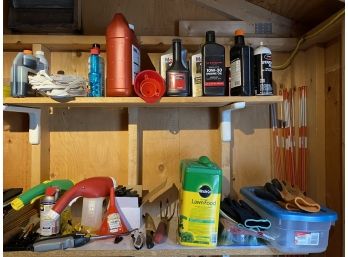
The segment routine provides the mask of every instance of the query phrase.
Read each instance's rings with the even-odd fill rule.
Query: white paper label
[[[140,51],[136,46],[132,45],[132,84],[134,85],[136,75],[140,72]]]
[[[173,54],[171,53],[163,55],[160,58],[160,73],[163,79],[166,80],[166,72],[168,68],[172,65],[173,59]]]
[[[230,88],[232,88],[236,87],[241,86],[241,63],[240,59],[237,59],[232,62],[231,61],[230,74],[231,79],[230,84]]]
[[[115,213],[108,215],[107,220],[109,228],[109,231],[112,233],[118,232],[120,227],[121,227],[121,222],[120,217],[118,213]]]
[[[319,245],[319,241],[320,233],[301,232],[295,232],[295,245],[300,245],[304,246],[311,245],[315,246]]]
[[[202,55],[200,52],[199,54],[193,55],[191,64],[192,66],[191,73],[192,71],[192,96],[195,97],[202,96]]]

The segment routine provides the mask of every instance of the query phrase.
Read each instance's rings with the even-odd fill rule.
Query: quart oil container
[[[178,240],[180,244],[188,246],[201,246],[212,247],[216,246],[217,242],[220,202],[221,198],[222,178],[222,170],[206,156],[202,156],[197,160],[183,160],[181,163],[181,178],[182,188],[180,194],[180,212],[178,224],[179,238]]]

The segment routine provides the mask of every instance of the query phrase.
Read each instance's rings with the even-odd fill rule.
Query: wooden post
[[[128,108],[128,184],[131,185],[138,185],[140,181],[139,180],[139,153],[142,149],[139,149],[139,141],[138,118],[138,108],[134,107],[130,108]]]

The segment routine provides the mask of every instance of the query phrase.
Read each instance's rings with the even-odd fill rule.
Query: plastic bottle
[[[89,84],[90,88],[89,95],[91,97],[99,97],[103,96],[102,91],[102,79],[100,67],[100,61],[99,54],[100,52],[98,48],[94,47],[90,49],[91,54],[89,58],[89,75],[88,73],[89,80]]]
[[[171,66],[166,73],[166,78],[167,96],[188,96],[190,92],[189,85],[189,72],[187,68],[183,64],[181,54],[181,39],[173,39],[173,62]]]
[[[263,47],[263,42],[260,42],[260,46],[255,49],[254,53],[255,75],[254,73],[255,83],[255,94],[258,95],[273,95],[272,82],[272,54],[270,49],[264,46]]]
[[[160,56],[160,63],[159,70],[160,68],[160,73],[163,79],[166,79],[166,71],[169,69],[173,62],[173,47],[171,46],[167,51]],[[186,61],[187,57],[187,51],[182,45],[181,56],[182,59],[184,67],[188,68]]]
[[[222,45],[215,43],[215,31],[206,31],[206,42],[202,48],[202,72],[203,70],[202,78],[203,94],[206,96],[221,96],[225,95],[225,49]]]
[[[102,96],[105,96],[105,62],[103,57],[102,57],[99,52],[99,69],[101,76],[101,84]],[[94,43],[93,45],[92,43],[92,48],[98,48],[100,53],[100,44]],[[90,63],[91,55],[88,60],[88,66],[89,68],[90,69]],[[89,70],[89,72],[91,71]]]
[[[231,80],[230,85],[230,95],[235,96],[249,96],[254,95],[254,91],[253,66],[253,48],[245,45],[244,36],[244,31],[240,29],[235,31],[235,45],[231,48],[230,53],[230,58],[231,62],[230,71]]]
[[[106,89],[106,96],[131,96],[134,91],[133,86],[136,74],[140,72],[140,51],[138,47],[134,31],[134,26],[129,24],[123,15],[119,13],[116,13],[107,28],[106,35],[107,66]]]
[[[194,53],[191,57],[191,67],[192,87],[192,96],[194,97],[198,97],[203,95],[202,90],[202,53],[200,49],[198,52]]]
[[[102,223],[103,213],[103,202],[105,199],[105,197],[88,198],[84,197],[83,200],[81,219],[81,225],[89,227],[94,231],[100,230],[99,229]]]
[[[42,51],[36,51],[35,53],[35,57],[39,59],[37,65],[37,69],[38,71],[43,70],[48,74],[49,70],[49,65],[47,60],[44,55],[44,52]]]

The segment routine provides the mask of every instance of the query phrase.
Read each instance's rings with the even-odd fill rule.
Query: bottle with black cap
[[[189,96],[190,92],[189,81],[189,71],[184,65],[182,61],[181,52],[181,39],[173,39],[173,62],[170,68],[166,72],[166,76],[167,96]]]
[[[234,46],[230,49],[230,59],[231,63],[230,70],[230,79],[231,77],[230,86],[230,96],[248,96],[255,95],[254,86],[254,74],[253,69],[254,57],[253,48],[249,46],[245,45],[244,36],[244,31],[240,29],[235,31],[235,42]]]
[[[202,77],[203,95],[208,96],[221,96],[225,95],[225,85],[226,81],[225,72],[225,49],[222,45],[215,43],[215,31],[206,31],[206,42],[202,48],[202,65],[203,75]]]

